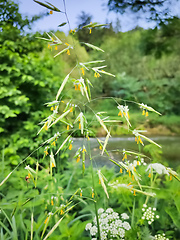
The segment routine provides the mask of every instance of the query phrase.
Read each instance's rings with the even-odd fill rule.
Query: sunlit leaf
[[[95,50],[104,52],[104,50],[102,50],[102,49],[98,47],[88,43],[83,43],[90,48],[91,48]]]
[[[69,78],[69,73],[65,78],[60,87],[56,96],[56,102],[58,100],[59,96],[61,93],[63,89]]]
[[[59,148],[56,153],[57,154],[59,152],[69,139],[70,139],[71,135],[69,135],[64,141]]]

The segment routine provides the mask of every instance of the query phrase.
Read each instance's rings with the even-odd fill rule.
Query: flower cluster
[[[164,233],[162,234],[158,234],[154,236],[154,239],[157,240],[169,240],[169,238],[166,238]]]
[[[112,208],[108,208],[105,212],[103,208],[100,208],[98,211],[99,222],[100,228],[101,240],[112,239],[116,239],[116,238],[120,239],[124,239],[125,233],[127,231],[131,229],[131,228],[130,224],[126,221],[123,220],[129,219],[129,217],[126,213],[122,213],[121,216],[121,220],[120,218],[118,214],[119,213],[114,212]],[[93,221],[94,225],[94,227],[92,223],[89,223],[87,224],[85,229],[86,231],[90,230],[90,235],[96,237],[98,230],[97,225],[97,221],[96,216]],[[92,240],[97,240],[97,238],[92,238]]]
[[[158,220],[159,216],[159,215],[154,216],[156,215],[155,214],[156,208],[147,207],[146,203],[145,205],[144,203],[143,206],[142,211],[144,212],[142,218],[143,220],[147,220],[149,225],[153,222],[156,217]]]

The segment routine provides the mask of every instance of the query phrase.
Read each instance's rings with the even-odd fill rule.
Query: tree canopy
[[[176,0],[171,1],[169,0],[140,0],[142,1],[136,0],[109,0],[108,3],[109,10],[112,11],[120,12],[122,14],[130,10],[131,11],[135,13],[140,12],[145,13],[149,13],[149,18],[155,20],[159,22],[159,23],[168,19],[174,16],[174,14],[171,10],[171,5],[176,3],[178,1]],[[148,17],[146,14],[146,19]]]

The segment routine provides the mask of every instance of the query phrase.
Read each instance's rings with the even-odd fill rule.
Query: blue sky
[[[155,26],[153,23],[148,23],[144,20],[135,18],[132,14],[121,15],[113,12],[108,13],[108,9],[105,5],[109,0],[66,0],[66,6],[68,17],[73,30],[77,25],[78,20],[77,17],[83,11],[92,15],[93,17],[93,22],[106,23],[106,19],[109,22],[115,22],[118,17],[121,25],[121,31],[127,31],[132,29],[136,27],[137,25],[146,28]],[[62,13],[58,13],[54,12],[53,14],[43,18],[43,19],[39,20],[35,23],[33,27],[33,31],[43,31],[56,30],[58,29],[63,31],[68,32],[68,26],[65,26],[60,29],[56,26],[66,21],[65,15]],[[24,15],[32,16],[41,12],[47,12],[43,7],[36,3],[32,0],[17,0],[19,4],[20,13]],[[48,1],[57,7],[64,12],[63,0],[46,0]],[[179,11],[179,7],[171,5],[175,9],[172,11]],[[44,0],[40,0],[38,1],[45,2]],[[179,6],[180,8],[180,3]]]

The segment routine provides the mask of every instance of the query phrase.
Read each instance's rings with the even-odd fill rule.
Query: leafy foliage
[[[132,240],[132,236],[137,239],[150,239],[160,228],[175,239],[179,233],[179,218],[175,216],[176,211],[180,212],[179,197],[175,188],[170,186],[169,181],[180,180],[177,173],[170,168],[155,162],[161,159],[161,151],[156,149],[159,145],[144,135],[141,129],[132,129],[132,123],[129,119],[129,110],[125,99],[124,105],[120,105],[121,99],[111,98],[118,114],[126,124],[125,130],[134,135],[139,151],[135,152],[117,149],[114,157],[108,149],[108,141],[111,136],[111,124],[121,122],[114,119],[110,120],[104,111],[96,112],[91,106],[90,82],[88,78],[89,72],[93,73],[95,79],[94,83],[99,88],[97,79],[100,78],[102,91],[100,95],[113,93],[118,98],[125,97],[130,101],[143,99],[147,100],[156,95],[150,91],[144,79],[146,74],[142,67],[142,55],[138,44],[142,34],[140,29],[123,34],[118,33],[112,38],[107,38],[98,46],[84,42],[86,46],[97,51],[91,55],[93,59],[89,61],[87,51],[71,36],[75,33],[73,29],[67,37],[61,32],[47,34],[41,38],[49,43],[48,47],[52,52],[53,56],[60,57],[60,61],[54,62],[47,56],[42,44],[35,37],[24,34],[21,27],[13,26],[12,22],[8,20],[8,24],[3,24],[0,43],[2,47],[0,53],[4,62],[1,66],[1,95],[2,105],[0,109],[2,117],[1,124],[2,140],[4,145],[2,151],[2,165],[0,179],[1,194],[0,229],[1,239],[8,239],[88,239],[87,233],[83,231],[86,223],[95,216],[98,220],[97,208],[111,206],[121,213],[122,211],[131,213],[131,230],[126,237]],[[146,220],[142,218],[142,206],[146,201],[161,212],[162,220],[155,222],[150,229]],[[106,134],[105,140],[96,138],[99,149],[96,149],[96,156],[91,155],[91,142],[89,138],[90,134],[95,135],[91,129],[92,121],[96,121]],[[115,75],[108,72],[101,57],[101,53],[110,46],[112,46],[110,54],[112,59],[111,67],[118,75],[115,83],[108,80]],[[37,150],[37,157],[29,155],[19,167],[18,163],[23,155],[27,155],[28,149],[33,149],[42,142],[44,133],[47,140],[40,146],[46,145],[43,154],[41,147]],[[102,157],[107,154],[110,165],[115,164],[117,171],[113,168],[108,169],[104,167],[97,170],[96,159]],[[144,140],[156,145],[147,145],[145,150],[152,156],[153,163],[146,166],[150,158],[140,152]],[[143,110],[143,115],[148,116],[148,112],[160,113],[146,104],[134,103]],[[82,147],[76,148],[72,136],[78,132],[83,138]],[[49,2],[45,4],[35,0],[35,2],[49,9],[59,12],[62,12]],[[96,23],[91,23],[83,27],[91,31],[96,27],[103,26]],[[67,159],[70,161],[64,161],[74,146],[76,162],[72,156]],[[153,56],[144,64],[146,68],[157,60]],[[37,129],[36,122],[43,118],[41,122],[42,126],[38,132],[40,136],[36,137]],[[86,118],[86,107],[93,113],[94,119]],[[44,111],[43,102],[49,102],[45,104],[51,108],[51,113]],[[56,77],[52,74],[56,72],[60,79],[59,89],[57,88]],[[119,66],[127,72],[127,76],[119,72]],[[20,15],[18,26],[23,26],[23,20]],[[123,56],[119,65],[116,63],[119,59],[118,52]],[[162,110],[167,111],[166,107],[171,107],[169,100]],[[62,66],[66,67],[67,74],[60,71]],[[18,165],[14,169],[10,172],[11,165]],[[100,238],[100,228],[97,221],[99,240]],[[137,61],[139,65],[129,66],[129,63],[133,64]],[[152,80],[151,86],[158,86]],[[123,57],[125,46],[128,50]],[[72,55],[72,60],[65,59]],[[106,54],[106,61],[111,61]],[[147,94],[142,94],[142,87]],[[67,64],[62,64],[62,58]],[[26,160],[26,167],[22,166]],[[8,32],[12,33],[6,38]],[[100,60],[93,61],[95,57]],[[4,184],[8,180],[9,185]],[[83,77],[87,73],[87,78]],[[166,203],[166,198],[170,204]]]
[[[166,19],[173,16],[172,15],[173,13],[169,10],[172,8],[170,8],[172,1],[166,0],[140,0],[142,1],[136,0],[109,0],[108,2],[108,6],[111,11],[114,11],[122,13],[127,12],[130,10],[136,13],[138,12],[139,13],[145,12],[147,18],[147,13],[149,13],[149,18],[161,22]],[[175,0],[173,3],[174,3],[177,1]]]
[[[4,149],[5,158],[9,159],[11,164],[17,165],[19,160],[26,156],[30,149],[31,150],[40,143],[41,139],[35,141],[37,130],[37,125],[41,116],[43,118],[44,100],[50,100],[57,89],[57,80],[53,75],[53,61],[45,53],[41,54],[43,47],[42,43],[36,39],[36,35],[25,35],[21,29],[28,25],[29,23],[26,18],[24,21],[19,13],[17,5],[12,2],[7,1],[4,7],[1,4],[1,11],[3,9],[5,19],[1,22],[0,43],[1,48],[0,55],[2,62],[0,66],[0,97],[1,101],[0,112],[1,149]]]

